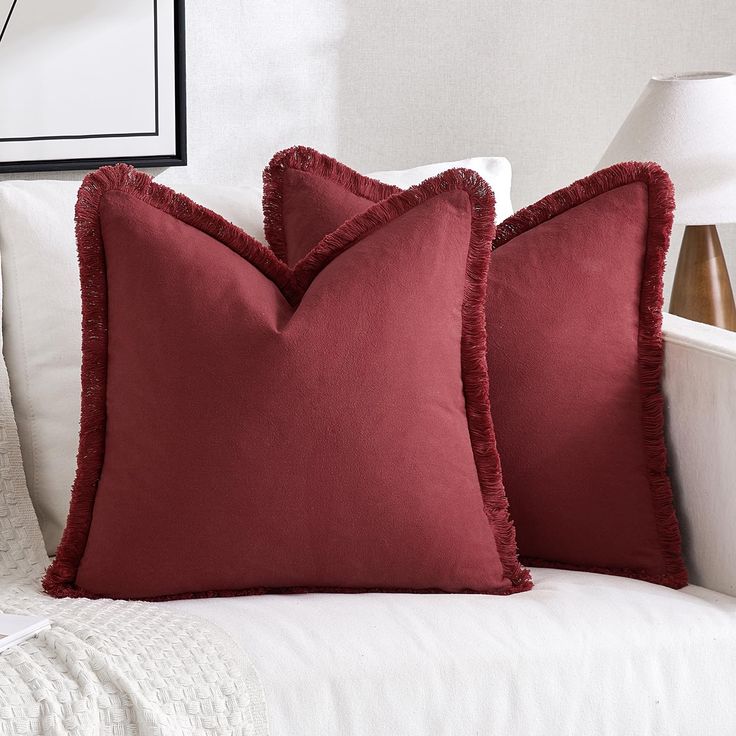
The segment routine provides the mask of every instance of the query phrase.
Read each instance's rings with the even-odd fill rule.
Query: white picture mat
[[[175,155],[176,149],[174,0],[72,0],[62,3],[51,0],[17,0],[0,46],[0,99],[13,101],[0,112],[0,162]],[[106,137],[3,141],[13,137],[91,135],[99,133]],[[13,0],[0,0],[0,25],[5,22]],[[156,16],[157,60],[154,56],[154,8]],[[158,131],[156,135],[156,101],[158,96]],[[159,75],[156,95],[156,66]],[[120,133],[146,133],[126,136]]]

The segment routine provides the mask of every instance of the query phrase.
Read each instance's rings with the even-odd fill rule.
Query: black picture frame
[[[183,166],[187,165],[186,98],[185,0],[173,0],[174,20],[174,81],[176,126],[175,133],[175,155],[156,155],[102,158],[59,159],[0,162],[0,174],[14,173],[88,170],[118,163],[127,163],[138,168],[145,168]]]

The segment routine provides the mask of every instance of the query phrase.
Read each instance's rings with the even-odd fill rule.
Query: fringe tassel
[[[474,188],[469,194],[473,211],[468,259],[466,285],[462,310],[462,373],[469,430],[486,513],[491,523],[497,549],[504,573],[511,583],[510,593],[532,589],[531,574],[519,562],[515,528],[510,517],[508,501],[503,483],[501,466],[492,419],[490,400],[487,352],[486,308],[490,254],[489,245],[492,241],[495,228],[495,198],[488,184],[475,171],[461,170],[463,176]]]
[[[660,388],[663,359],[663,342],[661,330],[663,298],[663,273],[673,220],[674,192],[670,177],[657,163],[626,162],[617,164],[597,172],[547,196],[538,202],[516,213],[498,226],[493,248],[500,247],[517,236],[571,208],[616,188],[637,182],[646,184],[648,192],[648,221],[646,250],[644,260],[639,311],[638,354],[642,409],[642,430],[656,527],[663,558],[663,573],[642,570],[585,568],[586,571],[608,573],[636,578],[676,588],[684,587],[688,580],[681,550],[681,540],[667,468],[668,464],[664,432],[664,403]],[[561,563],[523,557],[525,563],[533,566],[564,567]]]
[[[462,369],[470,435],[486,512],[509,588],[493,592],[512,593],[531,589],[531,577],[518,561],[514,528],[509,516],[491,419],[486,354],[485,302],[491,241],[494,233],[494,197],[488,185],[475,171],[453,169],[405,191],[399,190],[325,237],[292,271],[267,248],[217,214],[152,181],[149,176],[122,163],[87,175],[80,189],[76,209],[76,227],[83,303],[82,370],[82,408],[79,452],[68,520],[55,560],[47,570],[43,582],[44,591],[56,597],[101,597],[76,586],[76,575],[85,547],[92,519],[94,501],[104,459],[106,411],[107,339],[107,297],[104,248],[98,212],[104,193],[114,190],[124,191],[215,238],[249,261],[280,288],[289,302],[296,307],[316,275],[338,255],[370,232],[433,196],[450,191],[467,191],[472,207],[471,237],[467,262],[467,283],[462,306]],[[149,598],[155,600],[244,595],[271,592],[370,592],[375,589],[289,588],[205,592]],[[432,588],[424,591],[405,590],[391,592],[444,592]]]
[[[295,146],[276,153],[263,171],[263,196],[264,230],[267,240],[273,251],[283,263],[288,263],[288,250],[283,221],[283,204],[284,176],[289,169],[307,172],[338,184],[355,195],[374,202],[378,202],[402,191],[399,187],[384,184],[361,174],[338,161],[311,148],[303,146]]]

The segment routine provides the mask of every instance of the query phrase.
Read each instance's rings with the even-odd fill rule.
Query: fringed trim
[[[668,472],[668,462],[664,428],[664,399],[660,389],[663,363],[662,313],[663,303],[663,280],[666,256],[669,245],[675,204],[673,184],[666,172],[654,164],[649,164],[644,170],[648,176],[649,213],[646,251],[640,301],[640,314],[638,344],[644,442],[658,534],[665,562],[665,573],[661,582],[674,588],[680,588],[688,584],[688,576],[682,555],[680,531]]]
[[[520,557],[522,563],[531,567],[535,567],[595,573],[633,579],[679,589],[687,584],[686,580],[680,584],[673,584],[672,574],[666,573],[656,573],[649,570],[638,568],[621,568],[590,566],[582,567],[577,565],[524,556]]]
[[[382,593],[423,594],[448,594],[448,590],[436,588],[346,588],[323,586],[311,586],[305,587],[293,586],[291,587],[276,587],[250,588],[239,590],[219,590],[179,593],[157,596],[125,598],[115,598],[119,600],[157,602],[235,597],[246,597],[271,594],[337,593],[342,594]],[[44,578],[44,590],[50,595],[57,597],[97,599],[109,598],[103,595],[74,586],[58,589],[62,592],[56,592],[46,589],[46,581]],[[460,589],[451,593],[469,595],[495,595],[504,596],[532,589],[531,578],[529,576],[529,584],[518,588],[509,587],[497,590]]]
[[[325,238],[292,271],[269,250],[239,228],[182,195],[152,181],[149,176],[124,164],[100,169],[85,178],[79,192],[76,213],[76,227],[82,289],[83,320],[82,351],[82,407],[79,452],[68,520],[55,560],[47,570],[42,585],[48,594],[58,597],[101,597],[77,587],[74,581],[85,548],[92,519],[95,496],[103,464],[106,423],[107,334],[107,296],[104,246],[98,213],[105,192],[124,191],[215,238],[249,261],[277,286],[292,305],[296,307],[316,275],[339,254],[377,228],[436,195],[459,190],[467,192],[472,206],[471,238],[468,251],[466,288],[462,309],[462,370],[469,430],[486,512],[509,587],[492,593],[512,593],[531,589],[531,576],[518,562],[514,528],[509,516],[491,420],[486,357],[485,302],[490,246],[494,231],[494,200],[489,186],[475,171],[453,169],[407,190],[400,191],[347,222]],[[165,600],[279,592],[370,592],[366,589],[300,588],[213,591],[157,597],[147,600]],[[438,590],[398,591],[391,592],[443,592]]]
[[[461,170],[465,179],[473,183],[473,192],[469,192],[473,214],[467,265],[465,290],[462,308],[462,374],[469,431],[486,514],[490,521],[504,574],[511,582],[510,593],[532,589],[531,574],[519,563],[515,528],[510,518],[508,501],[503,483],[501,466],[491,414],[487,353],[486,308],[491,243],[495,229],[495,198],[488,184],[475,171]]]
[[[102,247],[97,207],[101,194],[93,190],[94,182],[88,175],[80,189],[76,209],[76,231],[82,295],[82,328],[81,405],[80,430],[76,476],[72,487],[70,507],[66,525],[54,560],[43,577],[43,588],[49,594],[58,597],[73,595],[77,570],[85,548],[91,522],[97,485],[104,455],[106,416],[107,342],[107,294],[104,251]]]
[[[303,146],[295,146],[276,153],[263,172],[263,196],[264,230],[268,242],[276,256],[285,263],[289,263],[288,252],[283,216],[284,177],[288,169],[306,172],[336,183],[355,195],[374,202],[378,202],[402,191],[399,187],[385,184],[361,174],[338,161],[311,148]]]
[[[642,408],[642,431],[656,528],[663,559],[663,574],[649,571],[578,568],[593,572],[607,572],[655,582],[675,588],[687,585],[687,573],[682,556],[680,531],[674,506],[671,486],[667,471],[667,454],[664,432],[664,402],[660,387],[663,358],[663,342],[661,330],[663,297],[663,274],[672,225],[674,205],[674,190],[668,174],[655,163],[626,162],[617,164],[597,172],[547,196],[538,202],[516,213],[498,226],[493,248],[497,248],[521,234],[569,209],[616,188],[637,182],[645,183],[648,193],[648,226],[641,287],[639,313],[638,355]],[[559,562],[525,559],[526,564],[559,567]]]

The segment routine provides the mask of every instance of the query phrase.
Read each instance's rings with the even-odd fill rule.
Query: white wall
[[[221,0],[217,3],[187,0],[190,167],[167,173],[172,183],[188,177],[226,182],[255,179],[274,150],[297,143],[313,145],[367,171],[484,154],[506,154],[514,166],[514,202],[519,207],[591,171],[648,78],[655,73],[699,69],[736,69],[736,7],[732,0],[474,0],[279,0]],[[723,228],[722,237],[736,281],[736,228]]]

